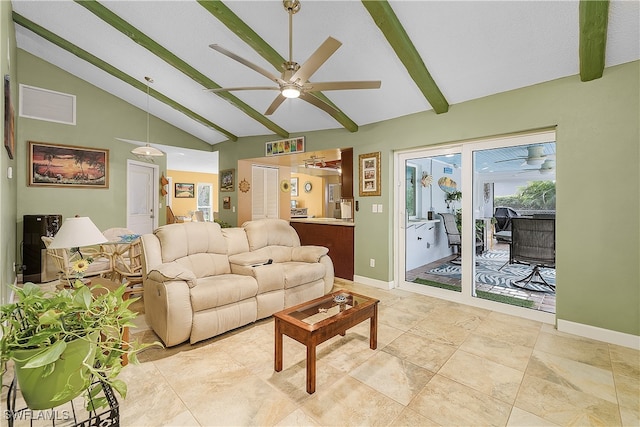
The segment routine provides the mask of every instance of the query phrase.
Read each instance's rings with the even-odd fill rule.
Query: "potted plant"
[[[123,328],[133,326],[132,320],[138,315],[128,308],[136,299],[123,300],[125,289],[124,285],[112,292],[98,284],[90,288],[77,279],[72,288],[46,292],[33,283],[25,283],[22,288],[13,287],[17,296],[17,301],[0,307],[0,378],[7,368],[7,362],[14,361],[19,386],[25,400],[30,409],[49,409],[71,400],[87,389],[92,377],[98,377],[125,398],[127,390],[125,383],[117,378],[122,368],[122,355],[127,354],[131,363],[137,363],[136,353],[153,344],[141,345],[123,340]],[[95,398],[99,390],[91,390],[94,408],[107,405],[106,398]]]

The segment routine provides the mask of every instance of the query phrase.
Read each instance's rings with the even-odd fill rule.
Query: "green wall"
[[[76,126],[24,118],[19,118],[17,133],[17,172],[15,176],[18,194],[17,217],[14,221],[14,228],[17,220],[17,238],[20,243],[22,235],[22,217],[26,214],[62,214],[64,218],[76,215],[89,216],[100,229],[126,226],[126,177],[127,159],[138,160],[130,151],[134,146],[114,139],[118,137],[141,140],[146,139],[146,111],[141,110],[114,96],[22,50],[18,50],[18,75],[19,83],[75,95],[77,108]],[[27,186],[27,155],[28,141],[34,141],[109,149],[110,177],[109,189],[33,187]],[[187,148],[211,151],[211,145],[182,131],[151,115],[149,140],[161,144],[182,146]],[[166,174],[166,156],[154,159],[161,172]],[[165,218],[165,208],[163,204],[158,221],[163,225]]]
[[[358,154],[382,151],[382,195],[378,197],[356,197],[361,210],[356,213],[356,255],[355,274],[386,282],[394,280],[393,211],[392,175],[394,151],[553,127],[557,128],[557,275],[559,286],[557,290],[557,318],[629,334],[640,335],[640,226],[640,176],[639,89],[640,63],[636,62],[605,69],[603,78],[585,83],[573,76],[451,106],[449,112],[441,115],[425,112],[362,127],[356,134],[341,129],[306,133],[306,151],[334,148],[353,147],[356,174]],[[264,142],[278,138],[262,136],[217,144],[214,148],[220,150],[220,168],[234,168],[238,159],[261,157],[264,152]],[[384,213],[371,214],[372,203],[383,203]],[[227,222],[235,223],[234,214],[220,210]],[[376,268],[369,267],[369,258],[376,258]]]
[[[17,160],[15,155],[12,161],[3,146],[0,150],[0,208],[2,213],[0,223],[0,304],[7,302],[8,298],[8,285],[14,283],[16,275],[12,268],[16,258],[16,221],[17,187],[15,175]],[[17,108],[17,69],[15,33],[14,26],[11,17],[11,3],[6,1],[0,1],[0,63],[1,77],[4,85],[4,76],[9,74],[11,86],[11,99],[15,111]],[[4,141],[4,114],[5,106],[3,100],[0,108],[2,120],[0,120],[1,135]],[[10,167],[14,178],[8,178],[8,171]]]

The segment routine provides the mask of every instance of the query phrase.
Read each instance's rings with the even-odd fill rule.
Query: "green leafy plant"
[[[20,350],[41,349],[21,362],[26,362],[25,368],[44,368],[45,376],[52,373],[69,343],[78,340],[94,341],[96,346],[95,363],[82,362],[84,366],[83,373],[87,381],[93,376],[101,378],[104,383],[108,384],[123,397],[126,397],[127,387],[125,383],[117,378],[122,369],[123,355],[127,355],[129,362],[138,364],[137,353],[148,346],[162,344],[156,343],[142,345],[124,340],[123,333],[125,327],[134,327],[133,320],[137,314],[128,308],[137,298],[123,300],[125,285],[112,292],[100,285],[95,285],[90,288],[84,285],[81,280],[76,280],[73,288],[44,292],[39,286],[32,283],[25,283],[23,287],[13,287],[18,301],[0,307],[0,375],[6,372],[8,360],[15,359]],[[95,408],[108,405],[105,397],[92,400]],[[73,392],[66,387],[57,393],[56,398],[63,398]],[[92,397],[100,392],[94,388],[91,391]]]

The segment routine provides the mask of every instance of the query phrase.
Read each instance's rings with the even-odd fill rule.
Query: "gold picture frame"
[[[28,186],[40,186],[74,188],[109,188],[109,150],[75,146],[28,141]]]
[[[220,170],[220,191],[225,192],[231,192],[235,190],[235,169],[229,169],[225,170]]]
[[[359,196],[381,196],[381,170],[380,161],[381,155],[379,151],[374,153],[371,153],[359,155]]]

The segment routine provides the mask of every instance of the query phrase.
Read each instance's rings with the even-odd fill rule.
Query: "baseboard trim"
[[[387,282],[362,276],[354,275],[353,281],[370,286],[382,289],[388,290],[393,289],[394,285],[394,281]]]
[[[573,322],[561,319],[557,319],[557,327],[558,331],[569,333],[580,336],[605,342],[631,348],[636,350],[640,349],[640,336],[620,332],[597,327]]]

